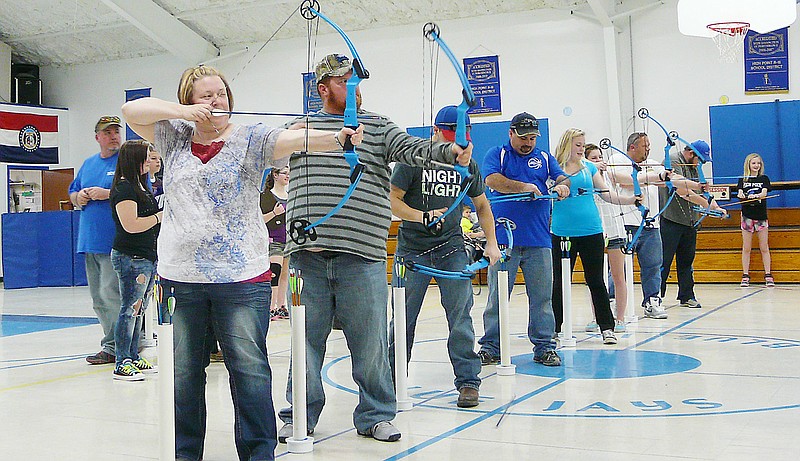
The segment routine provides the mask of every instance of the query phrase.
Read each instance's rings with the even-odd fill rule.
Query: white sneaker
[[[656,319],[667,319],[668,315],[662,305],[661,299],[658,297],[652,297],[645,303],[644,307],[645,317]]]
[[[595,332],[599,330],[599,326],[595,320],[593,320],[588,323],[587,324],[585,328],[585,332]]]
[[[605,344],[614,345],[612,344],[617,344],[617,339],[612,329],[607,329],[609,330],[603,330],[601,334],[602,334],[603,342]]]

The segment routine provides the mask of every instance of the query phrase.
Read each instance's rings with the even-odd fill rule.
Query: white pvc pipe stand
[[[629,324],[632,323],[638,323],[638,318],[636,314],[634,300],[635,296],[634,289],[633,262],[633,254],[626,254],[624,258],[625,264],[625,271],[627,295],[627,302],[625,314],[625,322]]]
[[[573,335],[572,318],[571,282],[570,257],[561,257],[562,289],[563,322],[562,327],[563,336],[561,340],[561,344],[562,348],[575,348],[577,343],[575,336]],[[562,255],[565,254],[562,248]]]
[[[293,453],[308,453],[312,451],[314,439],[307,434],[307,403],[306,368],[305,305],[293,305],[291,315],[291,341],[292,393],[293,435],[286,440],[288,452]]]
[[[499,376],[509,376],[515,374],[516,365],[511,364],[510,343],[509,308],[509,274],[507,270],[500,270],[498,273],[498,294],[499,310],[498,314],[499,318],[500,356],[500,364],[496,366],[496,371]]]
[[[173,324],[163,324],[158,326],[158,341],[157,348],[159,372],[158,377],[159,412],[159,461],[175,461],[175,450],[174,375]]]
[[[394,322],[394,344],[395,378],[397,409],[399,411],[406,411],[412,409],[413,405],[408,395],[407,372],[407,346],[406,327],[407,323],[406,316],[405,293],[405,287],[393,287]]]

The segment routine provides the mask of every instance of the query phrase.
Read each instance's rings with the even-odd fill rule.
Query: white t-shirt
[[[653,216],[659,213],[659,205],[658,184],[647,184],[643,179],[646,172],[653,171],[659,174],[665,170],[664,166],[652,159],[648,159],[638,164],[643,168],[638,175],[639,181],[643,195],[642,204],[650,210],[648,216]],[[614,153],[609,160],[611,166],[608,167],[608,176],[612,183],[618,184],[615,178],[630,177],[633,170],[630,159],[620,153]],[[621,212],[625,226],[639,226],[641,219],[641,214],[635,205],[611,205],[622,211]],[[617,191],[627,195],[633,194],[631,187],[621,187],[617,186]],[[659,219],[652,223],[655,228],[659,227]]]
[[[220,151],[204,165],[191,151],[193,123],[180,120],[158,121],[155,126],[155,145],[164,158],[164,188],[165,206],[157,248],[158,255],[157,272],[163,279],[191,283],[228,283],[249,280],[266,272],[270,266],[268,250],[268,233],[259,207],[260,187],[264,170],[272,165],[273,151],[278,135],[283,129],[270,128],[262,124],[236,126]]]

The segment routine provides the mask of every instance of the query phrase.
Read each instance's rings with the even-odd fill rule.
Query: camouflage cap
[[[352,68],[350,60],[347,56],[336,54],[329,54],[322,59],[317,65],[315,71],[317,82],[321,81],[327,77],[338,77],[347,74]]]
[[[95,132],[103,131],[110,126],[114,125],[122,127],[121,120],[118,116],[102,116],[98,121],[95,126]]]

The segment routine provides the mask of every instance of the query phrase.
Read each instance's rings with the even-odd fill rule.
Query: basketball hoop
[[[737,62],[739,58],[742,54],[745,38],[750,27],[750,24],[746,22],[721,22],[709,24],[705,27],[713,32],[712,38],[719,51],[719,57],[720,61],[728,63]]]

